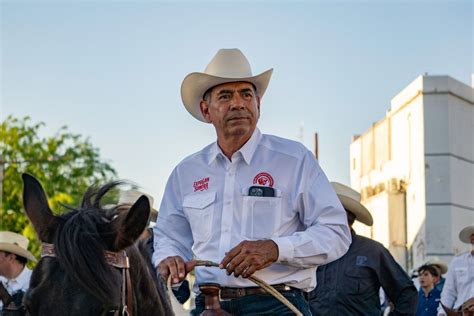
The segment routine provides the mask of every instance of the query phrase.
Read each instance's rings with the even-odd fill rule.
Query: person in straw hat
[[[156,221],[158,211],[154,208],[154,198],[150,195],[139,190],[133,189],[128,190],[121,190],[119,196],[118,205],[128,208],[132,206],[143,194],[148,198],[150,205],[150,211],[149,226],[150,228],[154,226]]]
[[[416,309],[417,291],[409,277],[384,246],[376,241],[356,234],[352,227],[355,220],[369,226],[373,226],[373,220],[371,214],[360,202],[360,194],[348,186],[334,182],[332,184],[346,212],[352,235],[352,243],[347,253],[341,258],[326,265],[318,267],[317,272],[318,286],[309,295],[310,304],[313,315],[380,315],[381,310],[379,292],[380,286],[394,305],[393,315],[413,315]]]
[[[441,303],[438,308],[438,315],[446,315],[446,311],[443,309],[443,305],[449,309],[458,310],[465,302],[474,297],[474,225],[469,225],[462,229],[459,234],[459,239],[464,243],[471,245],[471,250],[454,257],[449,266],[445,284],[441,296]]]
[[[0,281],[11,296],[21,291],[24,293],[28,289],[32,271],[26,267],[27,260],[36,261],[36,259],[31,252],[27,250],[29,242],[27,238],[19,234],[7,231],[0,231]],[[0,308],[2,308],[3,304],[0,300]]]
[[[181,95],[184,106],[195,119],[213,125],[218,140],[185,159],[173,171],[166,186],[155,229],[155,248],[153,262],[162,277],[172,276],[173,282],[179,282],[194,265],[193,256],[220,263],[220,269],[198,267],[195,272],[196,284],[208,282],[221,284],[222,308],[233,314],[252,314],[259,313],[284,314],[290,310],[271,296],[263,295],[264,291],[246,278],[253,274],[274,286],[305,314],[309,315],[309,309],[301,291],[309,291],[316,286],[315,267],[337,259],[346,252],[350,243],[350,234],[344,210],[313,154],[301,144],[290,140],[264,134],[256,127],[263,107],[261,101],[267,89],[273,69],[254,75],[247,59],[239,49],[220,49],[203,72],[193,72],[184,78],[181,88]],[[203,296],[197,295],[195,313],[199,314],[204,308]]]
[[[435,286],[441,293],[444,286],[445,280],[446,279],[442,276],[447,273],[448,269],[448,267],[446,263],[437,259],[433,259],[428,261],[426,264],[432,266],[438,271],[438,275],[439,276],[435,277]]]

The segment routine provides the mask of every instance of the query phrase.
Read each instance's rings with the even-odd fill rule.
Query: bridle
[[[133,316],[133,290],[131,284],[131,279],[129,270],[130,266],[129,259],[125,250],[118,252],[104,251],[104,257],[107,263],[112,266],[120,270],[122,275],[121,290],[121,299],[120,303],[118,307],[114,307],[108,311],[108,314],[115,316]],[[42,243],[41,258],[48,257],[56,257],[55,249],[54,244]]]

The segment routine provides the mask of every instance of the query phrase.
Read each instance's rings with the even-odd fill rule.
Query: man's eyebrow
[[[226,94],[226,93],[229,94],[233,94],[234,92],[234,90],[224,89],[219,91],[218,91],[217,95]]]
[[[244,88],[238,91],[241,93],[252,92],[253,92],[253,89],[249,88]]]

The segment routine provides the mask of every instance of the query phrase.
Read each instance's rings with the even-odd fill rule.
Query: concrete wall
[[[362,194],[362,203],[370,209],[374,218],[374,225],[371,229],[361,224],[354,226],[359,234],[379,240],[391,251],[402,265],[406,260],[409,269],[416,267],[433,258],[439,259],[449,262],[454,254],[468,250],[469,246],[460,242],[458,236],[460,229],[474,221],[474,90],[469,86],[447,76],[419,76],[391,100],[391,109],[383,119],[372,126],[359,137],[354,139],[350,147],[350,167],[351,186]],[[401,226],[402,217],[405,211],[407,216],[406,226],[406,245],[409,251],[408,257],[404,258],[404,248],[399,246],[405,242],[400,234],[394,234],[395,228]],[[398,194],[389,188],[392,180],[402,182],[402,187]],[[384,146],[388,146],[388,157],[386,151]]]
[[[447,76],[425,78],[424,110],[425,122],[425,136],[426,182],[427,186],[426,197],[427,212],[429,215],[427,219],[427,241],[426,257],[436,257],[449,262],[453,255],[468,250],[469,246],[460,242],[457,235],[461,229],[474,221],[474,109],[472,91],[469,87]]]

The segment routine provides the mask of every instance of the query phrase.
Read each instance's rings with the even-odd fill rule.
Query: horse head
[[[83,197],[80,207],[71,209],[68,213],[61,215],[54,215],[50,207],[44,190],[38,180],[27,174],[23,174],[24,189],[23,194],[24,208],[40,239],[50,249],[54,249],[54,255],[43,255],[33,271],[29,289],[24,298],[24,303],[30,315],[106,315],[112,311],[117,311],[124,306],[123,293],[127,292],[127,299],[134,307],[128,306],[128,311],[134,315],[163,315],[169,311],[168,303],[163,300],[155,273],[150,263],[145,260],[135,243],[146,227],[150,213],[150,204],[145,196],[140,197],[130,208],[116,207],[105,210],[101,205],[101,198],[121,182],[112,182],[100,187],[90,187]],[[129,268],[118,269],[107,262],[107,254],[125,256]],[[125,286],[125,273],[130,273],[131,282]]]

